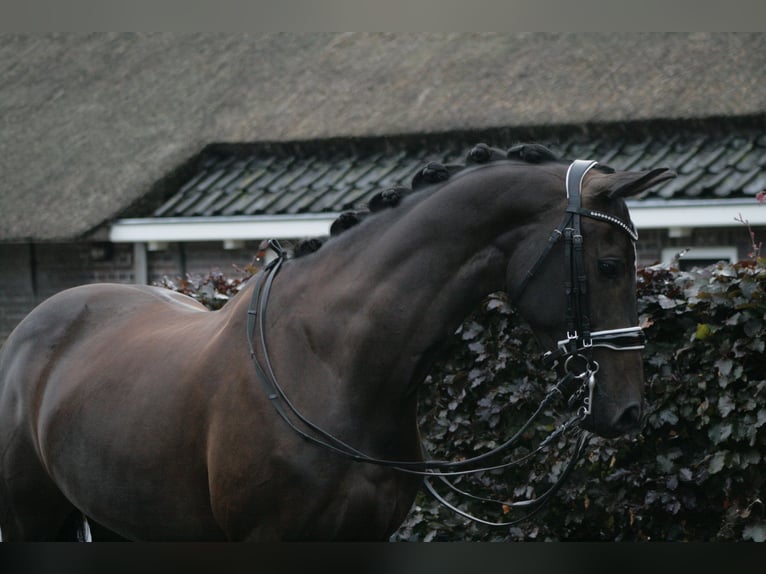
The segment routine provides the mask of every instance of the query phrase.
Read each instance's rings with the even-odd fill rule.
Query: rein
[[[540,451],[547,442],[519,461],[513,461],[499,465],[465,470],[466,468],[506,450],[516,443],[537,417],[555,400],[568,393],[568,380],[564,379],[549,392],[526,423],[506,442],[491,450],[471,458],[459,461],[426,460],[422,461],[399,461],[372,457],[354,448],[310,421],[293,405],[277,380],[272,367],[265,338],[265,317],[268,299],[273,282],[285,258],[284,250],[276,240],[270,240],[269,245],[277,254],[277,258],[270,263],[258,277],[248,312],[247,333],[250,354],[259,379],[277,414],[300,436],[310,442],[358,462],[362,462],[395,468],[401,471],[426,476],[450,476],[499,469],[518,464]],[[253,333],[257,325],[264,365],[258,361],[254,346]],[[575,417],[570,423],[562,425],[548,437],[548,442],[568,429],[580,417]],[[311,435],[296,425],[290,414],[320,436]]]
[[[291,402],[278,382],[271,364],[265,336],[265,317],[272,284],[285,259],[285,253],[278,241],[270,240],[269,245],[277,256],[258,276],[248,311],[247,334],[249,350],[259,381],[278,415],[300,436],[309,442],[354,461],[392,468],[402,472],[423,476],[428,490],[440,503],[463,517],[491,526],[509,526],[526,519],[540,510],[546,501],[560,488],[571,472],[590,439],[590,434],[579,427],[581,422],[590,415],[599,364],[590,358],[593,347],[604,347],[618,351],[643,349],[643,337],[640,327],[591,332],[580,218],[586,216],[611,223],[630,235],[633,240],[638,239],[633,226],[611,215],[581,208],[581,187],[584,176],[597,162],[575,160],[567,172],[567,188],[568,206],[563,221],[554,231],[540,256],[525,277],[518,294],[522,292],[560,238],[564,238],[568,271],[564,285],[568,297],[566,338],[559,341],[556,349],[543,355],[546,366],[554,367],[562,360],[566,373],[546,395],[536,410],[515,434],[502,444],[480,455],[458,461],[433,460],[424,455],[424,461],[401,461],[375,458],[360,451],[308,420]],[[509,502],[477,497],[459,489],[449,481],[449,477],[502,469],[521,464],[536,455],[555,439],[568,433],[573,429],[577,429],[577,438],[570,460],[554,484],[546,491],[533,499]],[[569,407],[582,403],[574,416],[554,430],[533,450],[521,458],[494,465],[475,466],[513,447],[531,425],[554,401],[568,397]],[[456,493],[481,501],[500,505],[504,508],[522,508],[529,511],[521,519],[505,522],[490,522],[476,517],[454,506],[438,493],[431,482],[435,477]],[[254,334],[257,326],[263,365],[259,362],[254,346]],[[579,373],[575,367],[576,358],[582,359],[585,366]],[[301,422],[307,429],[301,428],[294,419]]]

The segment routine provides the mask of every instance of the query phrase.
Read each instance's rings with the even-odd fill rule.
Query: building
[[[666,259],[691,246],[684,262],[747,258],[752,250],[745,219],[758,237],[766,237],[766,210],[755,198],[766,186],[766,39],[765,34],[383,34],[351,33],[230,35],[113,34],[0,37],[2,135],[0,139],[0,341],[37,302],[64,288],[96,281],[149,282],[249,263],[264,238],[294,239],[325,233],[337,213],[354,207],[380,188],[407,181],[426,161],[456,162],[480,140],[503,148],[522,141],[544,142],[565,157],[596,159],[617,168],[672,167],[680,177],[631,202],[632,215],[640,231],[639,258],[644,264]]]

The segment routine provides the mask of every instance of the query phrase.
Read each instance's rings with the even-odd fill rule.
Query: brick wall
[[[132,246],[126,245],[79,243],[59,244],[0,244],[0,342],[4,340],[20,320],[39,303],[57,292],[82,284],[104,282],[116,282],[129,283],[133,281]]]
[[[133,244],[69,243],[58,244],[0,244],[0,343],[5,340],[15,326],[39,303],[58,292],[79,285],[105,282],[134,283]],[[258,249],[258,242],[248,242],[243,249],[224,250],[220,242],[193,244],[170,244],[166,250],[149,252],[147,256],[149,283],[158,282],[165,276],[174,280],[187,274],[206,274],[215,269],[228,273],[233,271],[232,265],[244,266],[250,262]]]
[[[741,260],[749,258],[752,248],[748,230],[743,224],[732,228],[700,229],[693,229],[690,236],[682,237],[671,237],[667,230],[643,230],[639,232],[640,237],[637,246],[637,253],[639,265],[650,265],[662,260],[662,250],[669,248],[674,248],[680,252],[687,248],[692,248],[687,257],[694,257],[694,248],[725,247],[735,247],[737,252],[737,259]],[[752,229],[757,241],[766,241],[766,227],[756,227]],[[766,247],[760,255],[766,255]]]
[[[0,343],[4,340],[16,324],[33,308],[37,301],[35,295],[34,280],[31,263],[31,245],[14,245],[0,244]]]

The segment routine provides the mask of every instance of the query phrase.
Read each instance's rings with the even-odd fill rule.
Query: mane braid
[[[512,160],[535,164],[563,161],[560,157],[541,144],[518,144],[506,150],[490,146],[485,143],[478,143],[467,153],[466,164],[444,164],[433,161],[428,163],[413,176],[410,188],[399,186],[385,189],[373,195],[368,202],[366,209],[341,213],[331,226],[330,236],[336,236],[355,226],[369,215],[398,206],[404,196],[421,189],[446,182],[455,174],[469,167],[493,162]],[[318,239],[314,238],[301,241],[294,250],[293,259],[315,252],[322,246],[326,238]]]

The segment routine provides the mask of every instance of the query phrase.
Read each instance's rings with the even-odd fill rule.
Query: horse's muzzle
[[[591,431],[605,438],[615,438],[621,436],[637,434],[641,430],[643,421],[643,410],[641,402],[634,402],[630,403],[611,417],[611,419],[606,419],[599,411],[598,401],[596,401],[593,416],[586,417],[583,421],[581,425],[584,429]]]

